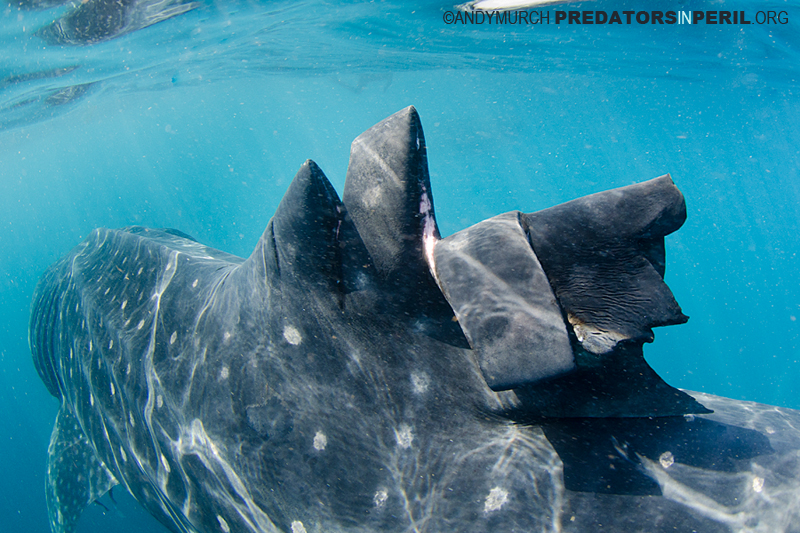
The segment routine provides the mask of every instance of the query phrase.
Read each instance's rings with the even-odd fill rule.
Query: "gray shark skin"
[[[539,213],[509,212],[442,239],[436,226],[423,133],[413,106],[379,123],[355,140],[342,201],[314,162],[304,163],[251,256],[245,260],[209,248],[176,231],[140,228],[99,229],[43,275],[34,298],[29,336],[34,362],[48,390],[62,403],[48,451],[46,495],[53,533],[74,531],[83,508],[120,484],[172,532],[373,532],[800,531],[800,412],[677,390],[664,383],[643,360],[642,346],[653,339],[651,328],[687,320],[664,283],[664,236],[680,227],[685,217],[683,198],[668,176],[580,199]]]

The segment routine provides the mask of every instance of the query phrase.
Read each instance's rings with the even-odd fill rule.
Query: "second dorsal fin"
[[[428,171],[425,142],[421,124],[416,110],[411,106],[376,124],[353,141],[344,192],[343,201],[380,275],[385,279],[414,278],[415,283],[430,273],[425,256],[425,239],[439,239],[435,218]]]
[[[409,106],[372,127],[353,141],[343,197],[348,219],[352,222],[367,250],[382,285],[402,312],[412,317],[425,318],[420,323],[429,334],[455,345],[469,347],[454,318],[452,310],[439,289],[433,277],[433,247],[440,237],[435,218],[427,162],[425,139],[417,111],[413,106]]]

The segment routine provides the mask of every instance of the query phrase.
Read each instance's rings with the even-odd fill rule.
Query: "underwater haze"
[[[207,245],[248,257],[299,167],[309,157],[318,163],[341,195],[352,140],[378,121],[411,104],[418,109],[424,127],[438,222],[444,236],[507,210],[532,212],[582,196],[670,173],[688,202],[687,224],[667,238],[666,280],[690,322],[657,330],[654,344],[644,346],[646,359],[669,384],[686,389],[800,409],[800,267],[800,1],[649,1],[646,10],[743,10],[752,24],[597,25],[553,24],[556,10],[640,10],[642,2],[601,0],[540,8],[551,17],[551,24],[446,24],[449,2],[152,2],[132,2],[127,26],[76,28],[75,5],[32,0],[6,0],[0,7],[0,422],[0,530],[40,533],[49,531],[44,491],[45,455],[59,402],[50,396],[33,367],[27,340],[30,300],[41,273],[96,228],[136,225],[177,228]],[[83,514],[78,531],[167,531],[119,489]],[[758,11],[784,12],[785,23],[756,24]]]

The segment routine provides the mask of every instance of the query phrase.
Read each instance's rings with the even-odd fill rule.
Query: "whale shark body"
[[[533,214],[503,213],[444,239],[437,230],[422,127],[412,106],[379,123],[354,141],[342,200],[313,161],[303,164],[252,254],[246,260],[206,247],[178,231],[141,228],[99,229],[45,273],[35,292],[30,331],[33,360],[48,390],[61,402],[47,457],[46,495],[52,532],[74,531],[83,508],[120,484],[172,532],[280,532],[800,531],[800,412],[682,391],[668,385],[644,362],[642,345],[653,340],[652,328],[687,321],[664,280],[664,236],[682,226],[686,213],[683,198],[669,176],[589,196]]]

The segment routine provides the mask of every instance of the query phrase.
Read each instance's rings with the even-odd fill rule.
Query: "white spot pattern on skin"
[[[409,449],[413,441],[414,437],[411,427],[406,424],[401,424],[399,428],[395,430],[397,444],[400,448],[405,449]]]
[[[229,375],[229,369],[227,366],[223,366],[220,371],[220,380],[228,379]]]
[[[424,394],[428,390],[430,383],[430,379],[426,373],[422,372],[415,372],[411,374],[412,390],[417,394]]]
[[[307,533],[306,529],[301,521],[293,521],[291,525],[291,529],[292,533]]]
[[[133,427],[135,427],[135,421],[132,413],[129,413],[129,417],[130,425]]]
[[[144,324],[144,319],[141,319],[137,326],[137,330],[141,330],[143,328]]]
[[[493,512],[499,510],[508,500],[508,491],[499,487],[493,487],[490,491],[486,498],[484,508],[485,513]]]
[[[752,487],[754,492],[758,493],[762,492],[765,480],[761,477],[757,476],[755,476],[752,481]]]
[[[161,454],[160,458],[163,466],[167,474],[168,473],[169,474],[171,470],[168,462],[166,458],[163,454]]]
[[[124,449],[120,448],[120,454],[122,458],[123,462],[127,462],[127,455]]]
[[[113,381],[110,385],[111,393],[112,396],[115,395],[115,387]]]
[[[299,345],[302,341],[302,337],[299,331],[295,327],[291,326],[285,326],[283,332],[284,339],[291,345]]]
[[[170,337],[169,343],[171,345],[175,343],[177,339],[177,333],[175,330]]]
[[[223,334],[224,341],[228,341],[231,337],[231,333],[227,331]]]
[[[325,434],[321,431],[317,431],[314,437],[313,441],[313,445],[314,449],[318,451],[322,451],[326,448],[327,444],[327,438]]]
[[[220,525],[221,530],[226,533],[230,533],[230,528],[225,520],[219,515],[217,515],[217,519]]]
[[[124,310],[127,305],[128,300],[127,299],[123,301],[121,305],[121,310]]]
[[[668,468],[674,464],[674,458],[673,454],[669,451],[668,451],[661,454],[659,458],[659,462],[664,469]]]
[[[198,279],[195,279],[193,283],[192,282],[192,287],[194,288],[196,287],[198,283]]]
[[[163,399],[162,395],[158,395],[157,398],[157,407],[160,408],[163,406]]]
[[[383,506],[386,502],[388,498],[388,493],[385,489],[381,489],[376,492],[373,498],[374,505],[379,508]]]
[[[114,342],[112,338],[109,342],[109,350],[113,348],[113,347]]]

